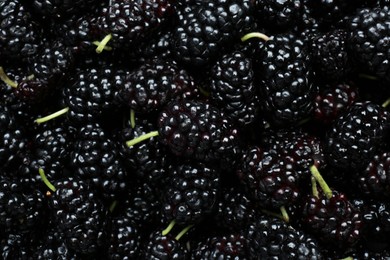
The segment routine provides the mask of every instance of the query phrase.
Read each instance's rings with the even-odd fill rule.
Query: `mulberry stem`
[[[111,204],[109,208],[109,211],[112,213],[116,207],[118,203],[117,200],[114,200]]]
[[[363,78],[376,81],[378,80],[378,78],[372,75],[361,73],[358,75],[360,78]]]
[[[249,33],[245,35],[241,38],[241,41],[244,42],[252,38],[258,38],[263,40],[266,41],[270,40],[270,38],[266,35],[262,33],[258,32],[251,32],[253,33]]]
[[[162,235],[165,236],[172,230],[176,223],[175,219],[174,221],[173,219],[168,226],[167,228],[162,231]]]
[[[5,83],[10,86],[14,88],[17,88],[18,84],[14,81],[13,81],[8,77],[3,68],[3,67],[0,66],[0,79]]]
[[[261,212],[270,216],[275,217],[282,220],[286,222],[289,222],[289,217],[287,212],[284,206],[281,206],[280,209],[280,213],[279,213],[264,209],[261,210]]]
[[[135,112],[132,108],[130,111],[130,122],[131,128],[132,128],[134,129],[136,124],[135,121]]]
[[[209,97],[210,96],[210,92],[206,91],[204,88],[198,86],[198,88],[201,94],[205,96],[205,97]]]
[[[39,174],[41,177],[43,181],[50,190],[54,192],[56,191],[56,189],[50,182],[47,178],[45,174],[43,169],[41,168],[39,168]]]
[[[282,215],[282,219],[287,223],[290,221],[289,216],[284,206],[281,206],[280,209]]]
[[[112,47],[108,46],[104,46],[103,49],[103,50],[110,51],[112,50]],[[98,47],[100,46],[101,42],[97,41],[96,41],[91,42]]]
[[[107,44],[112,38],[112,36],[113,35],[110,34],[106,35],[103,39],[98,45],[96,49],[96,52],[99,54],[103,51]]]
[[[67,107],[65,108],[60,110],[54,113],[44,117],[36,119],[34,122],[38,123],[38,124],[46,122],[53,119],[66,113],[69,111],[69,107]]]
[[[320,186],[325,194],[325,195],[329,200],[332,196],[332,192],[331,190],[319,172],[316,166],[314,165],[310,167],[310,170],[313,176]]]
[[[181,231],[175,238],[175,240],[176,240],[178,241],[181,237],[187,233],[189,229],[193,227],[193,225],[190,225],[188,226]]]
[[[143,141],[151,138],[152,137],[160,135],[158,131],[153,131],[147,134],[142,135],[138,137],[128,141],[126,143],[128,147],[134,146],[134,145]]]
[[[383,108],[386,108],[390,103],[390,98],[388,98],[382,105]]]
[[[311,179],[312,187],[312,193],[314,197],[319,198],[319,195],[317,185],[316,180],[312,175]]]

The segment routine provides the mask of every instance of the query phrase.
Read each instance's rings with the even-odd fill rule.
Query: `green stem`
[[[112,36],[113,35],[109,34],[105,36],[103,40],[99,43],[96,49],[96,51],[99,55],[101,53],[107,44],[112,38]]]
[[[145,134],[133,139],[126,142],[127,146],[130,147],[138,143],[151,138],[152,137],[157,136],[159,135],[158,131],[153,131],[147,134]]]
[[[358,76],[361,78],[365,78],[371,80],[376,80],[374,81],[378,80],[378,78],[374,76],[362,73],[361,72]]]
[[[386,108],[390,103],[390,98],[388,98],[382,105],[383,108]]]
[[[60,110],[54,113],[44,117],[36,119],[34,122],[38,123],[38,124],[46,122],[53,119],[66,113],[69,111],[69,107],[67,107],[65,108]]]
[[[285,221],[285,219],[282,215],[282,214],[271,211],[266,209],[263,209],[260,211],[270,216],[272,216],[280,219],[284,221]]]
[[[54,192],[56,191],[56,189],[50,182],[47,178],[45,174],[43,169],[41,168],[39,168],[39,174],[41,177],[43,181],[50,190]]]
[[[270,40],[270,38],[266,35],[262,33],[258,32],[251,32],[253,33],[249,33],[245,35],[241,38],[241,41],[244,42],[252,38],[258,38],[263,40],[266,41]]]
[[[27,80],[31,80],[35,79],[35,75],[34,74],[30,74],[32,75],[27,76]]]
[[[209,97],[210,96],[210,92],[207,91],[203,88],[199,86],[198,87],[198,88],[201,94],[205,96],[205,97]]]
[[[3,67],[0,66],[0,79],[5,83],[10,86],[14,88],[17,88],[18,84],[10,79],[5,72],[3,68]]]
[[[314,165],[310,167],[310,170],[313,176],[320,186],[325,194],[325,195],[329,200],[332,196],[332,192],[331,190],[319,172],[316,166],[315,167]]]
[[[310,121],[311,118],[307,117],[309,118],[305,118],[301,120],[297,123],[297,126],[301,126],[306,123]]]
[[[281,206],[280,209],[282,216],[283,220],[287,223],[290,221],[289,216],[285,208],[285,206]]]
[[[135,112],[132,108],[130,111],[130,122],[131,128],[132,128],[134,129],[136,124],[135,123]]]
[[[112,213],[117,205],[117,200],[114,200],[111,204],[109,208],[109,211]]]
[[[176,241],[177,239],[177,241],[181,239],[181,237],[187,233],[189,229],[193,227],[193,225],[190,225],[188,226],[181,231],[175,238]]]
[[[165,236],[172,230],[176,223],[175,219],[174,221],[173,219],[168,226],[167,228],[162,231],[162,235]]]
[[[314,197],[319,198],[319,195],[317,186],[316,179],[312,176],[311,176],[312,192],[312,193]]]
[[[103,50],[110,51],[112,50],[112,47],[108,46],[104,46],[103,49]],[[91,42],[96,46],[99,47],[101,43],[102,42],[96,41]]]

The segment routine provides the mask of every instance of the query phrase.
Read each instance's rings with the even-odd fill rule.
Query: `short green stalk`
[[[152,132],[145,134],[133,139],[126,142],[127,146],[130,147],[134,146],[134,145],[139,143],[143,141],[151,138],[152,137],[160,135],[158,131],[152,131]]]
[[[313,196],[317,198],[319,198],[319,195],[317,185],[316,179],[312,176],[311,176],[312,192]]]
[[[286,211],[285,206],[281,206],[280,209],[283,221],[284,220],[287,224],[290,220],[287,210]]]
[[[104,50],[108,51],[112,51],[112,47],[108,46],[104,46],[103,49]],[[101,43],[100,41],[94,41],[92,42],[95,46],[99,47]]]
[[[332,196],[332,192],[330,188],[325,181],[319,172],[316,166],[314,165],[310,167],[310,172],[311,170],[312,175],[318,183],[325,195],[329,200]]]
[[[39,168],[39,174],[41,177],[43,181],[50,190],[54,192],[56,191],[56,189],[53,184],[51,184],[49,180],[47,178],[43,169],[41,168]]]
[[[383,108],[386,108],[390,103],[390,98],[388,98],[382,105]]]
[[[67,108],[64,108],[54,113],[44,117],[36,119],[34,122],[38,124],[40,124],[48,121],[58,117],[62,115],[67,113],[69,111],[69,107],[65,107]]]
[[[17,88],[18,84],[10,79],[5,72],[3,68],[3,67],[0,66],[0,79],[5,83],[10,86],[14,88]]]
[[[198,87],[198,88],[201,94],[205,96],[205,97],[209,97],[210,96],[210,92],[207,91],[203,88],[199,86]]]
[[[176,223],[175,219],[174,221],[173,219],[168,226],[167,228],[162,231],[162,235],[165,236],[172,230]]]
[[[181,231],[175,238],[176,241],[177,239],[177,241],[181,239],[181,237],[185,235],[188,231],[189,229],[193,227],[193,225],[190,225],[188,226]]]
[[[245,35],[241,38],[241,41],[244,42],[250,39],[254,38],[258,38],[262,40],[267,41],[271,39],[266,35],[262,33],[258,32],[251,32],[253,33],[249,33]]]
[[[109,211],[112,213],[115,209],[118,203],[117,200],[114,200],[111,204],[109,208]]]
[[[103,39],[98,45],[96,49],[96,52],[99,54],[104,50],[107,44],[112,38],[112,34],[107,34],[109,35],[106,35]]]
[[[358,75],[360,78],[363,78],[376,81],[378,80],[378,78],[372,75],[361,73]]]
[[[130,124],[131,128],[132,128],[134,129],[136,124],[135,121],[135,112],[132,108],[130,111]]]
[[[290,220],[289,216],[284,206],[281,206],[280,209],[280,213],[279,213],[265,209],[262,209],[261,211],[266,214],[270,216],[272,216],[280,219],[288,223]]]

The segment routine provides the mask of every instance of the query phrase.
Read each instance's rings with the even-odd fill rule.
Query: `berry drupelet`
[[[251,124],[255,119],[259,105],[258,105],[256,89],[253,82],[254,76],[251,59],[247,58],[241,51],[236,51],[225,55],[212,67],[210,93],[211,91],[211,102],[218,107],[234,121],[241,125]]]
[[[97,0],[38,0],[33,0],[29,5],[31,6],[32,10],[36,15],[40,15],[43,18],[47,18],[63,20],[65,18],[73,14],[77,14],[79,15],[84,11],[92,6],[98,2]]]
[[[362,220],[360,209],[354,206],[344,193],[330,189],[314,165],[310,168],[313,175],[312,188],[312,192],[302,199],[301,206],[302,215],[299,221],[306,232],[315,235],[324,247],[337,251],[343,252],[347,249],[357,244],[361,238]],[[318,182],[320,189],[317,187]]]
[[[96,45],[92,42],[97,41],[94,43],[98,44],[101,36],[99,35],[100,31],[97,24],[99,19],[101,19],[102,16],[100,7],[96,8],[93,8],[86,10],[81,14],[74,14],[67,18],[60,21],[54,21],[49,24],[47,28],[48,34],[52,35],[55,39],[59,39],[64,45],[72,48],[78,51],[82,58],[77,61],[81,61],[89,56],[96,55]],[[104,2],[103,5],[107,5]]]
[[[171,152],[176,155],[190,158],[194,158],[201,161],[212,161],[221,160],[234,161],[238,152],[238,131],[233,127],[231,123],[220,110],[204,102],[184,100],[178,100],[170,103],[162,110],[158,119],[159,136],[162,143],[168,146]]]
[[[112,40],[110,41],[110,45],[117,48],[122,48],[126,47],[131,48],[142,43],[153,35],[154,32],[164,27],[171,18],[175,12],[173,1],[165,0],[113,0],[109,2],[109,6],[103,10],[103,14],[99,26],[102,34],[109,35]]]
[[[9,109],[18,111],[25,107],[25,104],[21,101],[15,96],[15,89],[17,86],[17,82],[20,82],[28,73],[28,69],[25,65],[16,66],[10,65],[6,67],[0,67],[0,73],[1,77],[0,84],[0,104],[7,105]]]
[[[80,129],[76,137],[77,139],[74,143],[70,156],[72,167],[78,177],[92,182],[97,190],[99,190],[102,196],[106,199],[113,199],[117,195],[122,193],[127,189],[129,181],[127,177],[127,172],[124,167],[115,148],[115,144],[106,134],[99,124],[88,124]]]
[[[159,186],[161,182],[167,177],[167,168],[169,160],[171,157],[166,146],[162,145],[155,137],[150,138],[148,142],[141,143],[137,145],[129,147],[126,145],[126,141],[136,138],[148,133],[156,128],[153,124],[145,120],[145,122],[140,120],[142,122],[136,121],[134,123],[134,127],[129,126],[121,130],[116,136],[117,141],[116,142],[119,154],[124,164],[130,168],[132,173],[154,186]]]
[[[34,255],[38,260],[44,260],[55,259],[59,260],[76,259],[81,256],[77,254],[66,245],[65,240],[65,235],[58,231],[57,227],[48,227],[47,234],[40,240],[42,241],[38,246]]]
[[[390,154],[387,152],[383,152],[383,153],[375,155],[370,161],[366,168],[363,171],[359,172],[357,177],[359,186],[363,194],[370,198],[374,198],[382,200],[385,198],[390,198]]]
[[[292,35],[278,35],[270,38],[265,44],[264,55],[262,59],[261,70],[261,75],[259,79],[259,85],[262,111],[266,114],[271,123],[276,126],[288,126],[295,125],[309,116],[314,107],[314,98],[316,93],[316,89],[311,81],[311,75],[307,49],[304,42]]]
[[[0,105],[0,127],[1,125],[0,134],[0,169],[5,170],[10,169],[19,165],[20,165],[23,159],[29,151],[29,140],[23,125],[16,117],[15,113],[8,108],[8,106]]]
[[[0,240],[0,257],[5,260],[12,259],[31,259],[34,254],[35,254],[39,239],[39,234],[33,233],[24,234],[16,233],[12,233],[10,234],[5,234],[3,239]]]
[[[298,175],[294,170],[294,165],[289,158],[284,158],[276,150],[264,150],[259,147],[253,147],[245,151],[242,159],[242,163],[237,173],[246,191],[249,195],[251,199],[255,200],[261,207],[269,207],[277,209],[288,204],[296,202],[300,195],[298,186],[296,182],[300,179]]]
[[[316,240],[301,231],[295,229],[280,219],[266,216],[262,216],[250,224],[245,230],[245,237],[247,240],[248,259],[314,259],[322,259],[320,248]]]
[[[61,89],[74,64],[74,53],[71,48],[66,46],[60,41],[48,41],[42,46],[37,55],[29,59],[29,71],[28,75],[32,77],[28,77],[19,82],[15,90],[15,95],[21,100],[32,103],[41,103],[47,100],[48,96],[52,97],[55,90]]]
[[[366,167],[375,154],[379,153],[383,147],[385,138],[388,134],[389,128],[389,117],[387,111],[382,107],[371,102],[368,101],[364,102],[357,102],[351,105],[349,109],[338,118],[334,123],[325,141],[325,147],[327,160],[333,167],[346,170],[356,169],[361,170]]]
[[[226,1],[219,0],[217,1],[205,1],[192,3],[182,8],[178,11],[178,24],[174,30],[173,37],[172,52],[176,60],[188,66],[197,66],[195,67],[209,66],[216,59],[223,49],[229,49],[229,45],[235,38],[238,39],[244,34],[249,31],[255,22],[251,15],[254,11],[255,1],[251,0],[245,0],[238,2],[230,0]]]
[[[248,259],[248,255],[246,249],[246,240],[243,235],[235,234],[229,234],[231,235],[210,237],[203,241],[198,243],[197,247],[192,250],[191,259],[195,260],[208,259]]]
[[[115,97],[117,103],[130,108],[136,112],[145,113],[151,113],[159,111],[169,102],[175,99],[191,99],[195,98],[199,95],[198,90],[195,86],[192,78],[185,70],[181,69],[172,61],[158,60],[151,60],[126,76],[122,85],[118,86],[119,90]]]
[[[271,131],[273,130],[266,131],[262,137],[262,146],[272,150],[278,151],[283,157],[290,157],[296,164],[296,170],[301,174],[309,174],[309,169],[311,165],[316,165],[317,167],[321,167],[325,165],[325,160],[324,156],[323,145],[320,139],[299,128],[295,130],[285,130]]]
[[[314,117],[316,121],[324,125],[329,126],[343,114],[352,104],[358,100],[359,96],[359,92],[357,87],[352,83],[340,83],[338,84],[334,84],[326,85],[320,88],[319,92],[315,99]]]
[[[341,23],[345,21],[349,15],[353,14],[357,9],[363,5],[364,0],[359,0],[351,2],[348,2],[340,0],[302,0],[302,4],[306,8],[310,10],[310,14],[317,19],[320,26],[321,30],[326,31],[331,29]]]
[[[227,229],[233,232],[239,232],[243,226],[247,226],[250,222],[254,221],[256,217],[260,214],[260,210],[256,202],[250,199],[243,190],[238,188],[235,187],[227,189],[222,189],[219,193],[220,197],[218,203],[214,217],[217,226],[223,229]]]
[[[122,202],[117,203],[123,203],[124,213],[126,217],[138,224],[143,231],[148,230],[148,231],[154,228],[161,223],[162,215],[161,213],[162,209],[161,193],[159,189],[153,187],[147,182],[140,182],[135,185],[129,191],[130,195],[124,196],[126,199]]]
[[[272,132],[267,135],[264,135],[262,147],[255,146],[248,149],[243,155],[241,167],[237,172],[239,177],[250,197],[262,206],[276,209],[285,206],[295,203],[306,189],[304,184],[309,179],[310,175],[309,166],[315,164],[321,167],[324,163],[321,143],[315,138],[302,131],[288,131],[284,130],[274,133]]]
[[[172,167],[169,173],[169,178],[167,188],[163,193],[162,205],[163,209],[163,215],[166,221],[169,222],[173,220],[180,225],[186,225],[198,223],[203,220],[206,216],[211,214],[216,206],[217,196],[220,187],[219,180],[219,172],[216,170],[203,163],[193,162],[177,165]]]
[[[348,247],[357,243],[360,238],[360,230],[362,223],[360,214],[347,199],[343,194],[333,191],[333,196],[328,200],[323,194],[319,198],[311,197],[307,199],[303,207],[304,225],[313,234],[318,233],[317,237],[319,237],[323,243],[332,246]]]
[[[148,60],[157,59],[172,60],[172,48],[171,43],[172,45],[171,39],[173,34],[171,30],[164,30],[155,32],[159,37],[154,37],[150,39],[145,43],[141,45],[136,48],[131,50],[130,57],[136,62],[142,64],[147,63]]]
[[[138,257],[141,240],[141,234],[139,226],[132,220],[125,216],[115,216],[111,221],[109,239],[108,256],[107,254],[108,259],[134,259]]]
[[[31,154],[30,162],[28,164],[29,169],[31,174],[37,175],[39,168],[43,169],[48,179],[55,180],[63,178],[70,166],[70,153],[73,146],[75,135],[75,129],[63,123],[59,124],[54,124],[48,123],[38,130],[37,131],[32,143],[33,147]],[[40,182],[42,187],[45,188],[44,183]]]
[[[113,100],[116,90],[116,77],[118,76],[123,79],[127,72],[120,69],[114,71],[111,65],[106,65],[103,67],[95,68],[81,69],[74,78],[73,85],[65,86],[62,91],[63,107],[68,108],[67,116],[71,124],[80,126],[88,122],[97,122],[106,114],[113,111],[115,106]]]
[[[348,37],[348,46],[351,56],[356,63],[357,66],[362,67],[361,72],[363,73],[370,74],[386,82],[390,82],[390,68],[389,62],[390,54],[388,46],[388,39],[390,36],[390,6],[386,6],[382,8],[378,7],[374,8],[364,8],[358,11],[355,16],[353,16],[348,24],[348,28],[349,32]]]
[[[315,38],[313,40],[310,47],[310,54],[313,68],[317,81],[321,82],[328,81],[326,82],[336,83],[341,81],[351,74],[351,69],[350,58],[347,51],[347,42],[346,44],[347,32],[344,30],[336,30],[324,34],[320,34]]]
[[[388,249],[390,245],[388,239],[387,239],[390,234],[390,206],[388,202],[383,202],[376,200],[371,199],[366,200],[357,199],[352,201],[353,205],[360,208],[362,219],[361,243],[360,244],[369,251],[379,253],[383,252]]]
[[[40,31],[37,26],[30,13],[26,9],[20,1],[14,0],[5,0],[0,2],[0,21],[2,21],[0,25],[0,58],[2,62],[7,61],[14,63],[27,60],[25,58],[31,57],[37,54],[41,42],[40,35]]]
[[[17,232],[18,233],[30,233],[37,232],[43,225],[46,220],[44,216],[44,212],[46,209],[44,206],[44,196],[37,190],[28,189],[16,178],[10,178],[2,176],[0,178],[0,230],[7,233]]]
[[[259,24],[265,27],[269,30],[273,32],[283,31],[285,32],[291,29],[295,26],[299,25],[302,19],[302,0],[292,0],[280,1],[266,0],[260,2],[257,6],[256,18],[259,20]]]
[[[54,182],[50,192],[48,192],[49,205],[52,215],[51,220],[65,236],[65,242],[68,247],[77,252],[86,256],[95,254],[104,243],[107,233],[108,212],[100,201],[88,182],[75,178],[66,178]]]
[[[143,250],[142,258],[145,259],[155,260],[164,259],[170,259],[174,260],[183,259],[187,259],[188,252],[186,248],[182,245],[180,241],[179,241],[170,233],[164,236],[160,230],[158,231],[152,232],[146,242],[145,247]]]

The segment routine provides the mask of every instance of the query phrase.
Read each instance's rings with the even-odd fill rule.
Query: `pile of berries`
[[[386,0],[329,1],[325,0],[182,0],[0,0],[0,259],[390,259],[390,89],[390,2]]]

